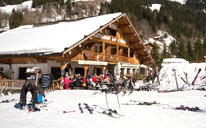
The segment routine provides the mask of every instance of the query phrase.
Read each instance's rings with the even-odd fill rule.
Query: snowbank
[[[177,90],[177,86],[174,73],[174,69],[176,70],[176,74],[178,86],[180,90],[185,90],[196,89],[205,88],[206,86],[206,79],[202,79],[205,75],[206,77],[206,63],[174,63],[170,64],[166,64],[165,66],[163,66],[159,73],[159,86],[156,87],[160,90],[165,90],[169,91],[173,90]],[[192,83],[199,69],[201,69],[201,70],[195,82],[194,81],[194,85],[192,85]],[[184,79],[187,83],[187,79],[189,84],[187,84],[181,79]],[[157,81],[157,77],[154,82],[155,84]],[[187,77],[186,76],[187,74]]]

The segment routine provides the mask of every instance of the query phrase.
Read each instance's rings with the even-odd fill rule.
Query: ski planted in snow
[[[195,82],[201,70],[201,69],[200,67],[192,83],[193,86]]]
[[[81,114],[82,112],[83,114],[83,109],[81,105],[81,103],[78,104]]]
[[[185,84],[188,84],[182,77],[181,78]]]
[[[94,110],[90,107],[89,106],[87,103],[84,103],[85,106],[91,115],[92,114],[94,113],[92,111]]]

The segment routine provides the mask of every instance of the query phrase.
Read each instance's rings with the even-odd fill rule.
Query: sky
[[[92,128],[112,128],[116,127],[121,128],[127,127],[128,128],[138,128],[136,127],[145,128],[205,128],[206,124],[205,120],[206,116],[206,112],[195,112],[184,110],[175,110],[174,108],[183,105],[189,107],[193,107],[197,106],[202,110],[206,110],[205,98],[206,92],[204,91],[192,90],[173,92],[163,93],[159,93],[155,91],[135,91],[130,95],[127,94],[123,96],[121,91],[119,95],[108,93],[110,94],[101,93],[100,91],[88,90],[55,90],[57,91],[47,92],[46,95],[46,99],[51,102],[47,106],[47,112],[45,109],[41,109],[40,112],[28,112],[28,109],[22,110],[18,110],[18,105],[20,94],[13,94],[5,96],[0,96],[0,101],[4,100],[15,99],[17,100],[9,103],[0,103],[0,128],[38,128],[36,127],[44,128],[55,128],[59,127],[64,128],[83,128],[87,127]],[[115,110],[124,116],[123,117],[117,116],[114,116],[118,118],[113,118],[100,113],[103,111],[102,107],[107,109],[107,105],[105,95],[107,98],[109,108]],[[152,102],[154,101],[158,103],[150,106],[144,105],[134,105],[143,102]],[[84,103],[86,103],[94,109],[93,114],[89,114],[88,110],[85,108]],[[78,107],[78,103],[81,103],[83,108],[84,113],[80,113],[80,111]],[[27,104],[31,98],[31,94],[29,92],[27,95]],[[76,112],[67,113],[63,114],[63,111],[74,111]],[[120,108],[118,102],[117,95],[119,99]],[[126,103],[130,104],[132,105],[122,105]]]

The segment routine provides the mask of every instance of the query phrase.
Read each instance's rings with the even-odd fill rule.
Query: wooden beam
[[[140,56],[137,58],[141,59],[145,59],[150,57],[148,56]]]
[[[127,37],[136,36],[136,34],[134,33],[127,33],[123,35],[125,36],[123,37]]]
[[[139,41],[129,41],[129,44],[141,44],[141,42]]]
[[[120,29],[128,27],[132,27],[131,26],[130,24],[127,24],[123,25],[119,25],[118,28]]]
[[[128,57],[130,57],[130,48],[128,48]]]
[[[149,60],[147,61],[142,62],[145,64],[153,63],[152,60]]]
[[[146,51],[143,47],[142,49],[131,49],[130,52],[135,52],[140,53]]]
[[[84,71],[84,77],[86,80],[87,71],[89,67],[88,65],[83,65]]]

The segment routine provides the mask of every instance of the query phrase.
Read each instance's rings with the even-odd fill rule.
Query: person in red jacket
[[[92,77],[92,81],[96,83],[97,81],[96,76],[94,74]]]
[[[70,82],[69,77],[67,74],[66,76],[63,81],[63,82],[65,85],[65,89],[68,89],[69,85]]]

